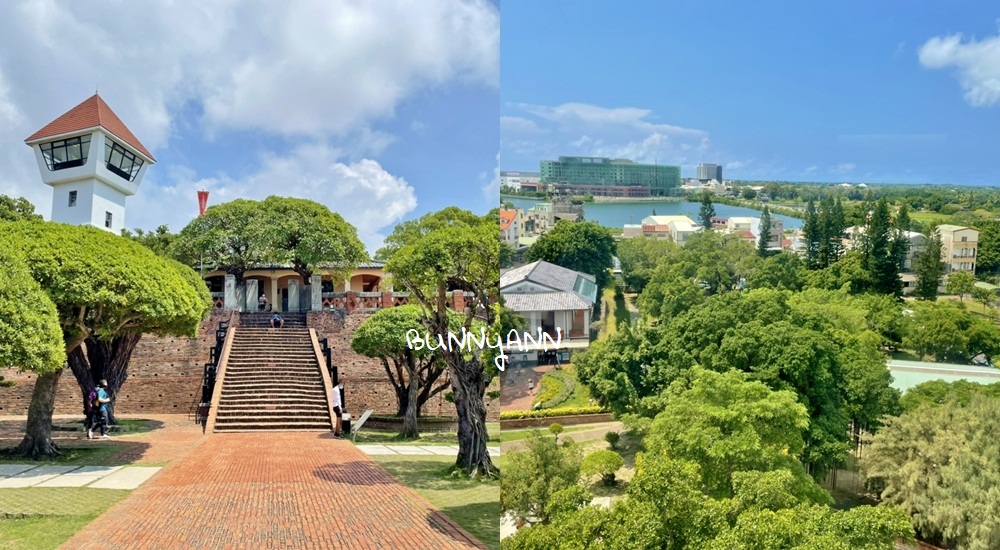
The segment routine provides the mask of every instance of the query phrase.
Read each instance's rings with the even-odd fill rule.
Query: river
[[[594,203],[584,203],[586,220],[596,222],[604,226],[620,229],[626,224],[640,224],[643,218],[653,214],[654,209],[657,215],[686,215],[697,223],[701,203],[695,202],[651,202],[623,203],[612,202]],[[743,216],[748,217],[759,217],[761,212],[753,209],[722,204],[714,204],[716,216],[724,218]],[[501,201],[513,203],[517,209],[527,210],[543,200],[503,197]],[[802,227],[803,220],[773,213],[771,218],[782,220],[784,229],[797,229]]]

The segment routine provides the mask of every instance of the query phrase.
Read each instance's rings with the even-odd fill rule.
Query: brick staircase
[[[240,327],[251,328],[271,328],[270,321],[275,312],[246,312],[240,314]],[[285,322],[283,328],[306,328],[306,313],[302,312],[278,312],[282,317]]]
[[[288,316],[283,329],[251,328],[244,325],[244,314],[234,335],[233,344],[226,364],[214,427],[214,432],[272,430],[277,431],[328,431],[332,430],[324,383],[308,329],[290,327]],[[304,328],[304,313],[301,320]]]

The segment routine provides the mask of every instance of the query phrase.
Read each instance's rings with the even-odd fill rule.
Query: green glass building
[[[608,187],[609,193],[593,193],[621,195],[623,188],[628,195],[648,194],[645,192],[637,193],[638,189],[629,190],[624,188],[645,188],[651,196],[663,196],[670,195],[672,190],[681,186],[680,167],[676,166],[636,163],[629,160],[587,157],[568,157],[560,156],[558,161],[541,161],[541,182],[562,186],[586,188],[592,191]],[[611,189],[618,190],[612,193]]]

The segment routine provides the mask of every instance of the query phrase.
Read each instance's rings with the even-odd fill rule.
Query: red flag
[[[199,190],[198,193],[199,208],[200,214],[198,215],[204,215],[206,210],[209,192],[205,190]]]

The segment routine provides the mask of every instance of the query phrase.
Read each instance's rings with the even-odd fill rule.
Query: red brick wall
[[[387,415],[395,414],[397,407],[395,394],[380,361],[357,354],[350,348],[350,342],[356,328],[369,317],[371,313],[355,313],[344,315],[331,311],[308,313],[308,326],[315,329],[320,339],[327,337],[334,364],[338,369],[338,374],[345,387],[345,405],[356,416],[366,409],[375,410],[374,414]],[[443,392],[427,401],[420,414],[427,416],[452,417],[456,415],[454,404],[445,400]],[[499,399],[492,399],[486,396],[487,420],[499,421]],[[489,391],[500,390],[498,376],[489,387]]]
[[[215,330],[220,320],[229,319],[230,312],[213,311],[212,316],[201,325],[198,338],[157,337],[146,335],[140,341],[133,355],[128,378],[117,398],[116,413],[191,413],[200,400],[203,369],[215,340]],[[355,354],[349,345],[355,329],[371,314],[355,313],[345,316],[332,312],[309,312],[307,325],[316,329],[320,338],[328,337],[334,362],[345,385],[346,405],[355,416],[368,409],[373,409],[375,414],[390,415],[396,413],[395,395],[380,361]],[[16,369],[0,369],[0,375],[7,381],[14,382],[14,387],[0,387],[0,415],[26,415],[35,380],[32,373],[18,373]],[[63,372],[57,391],[55,414],[82,414],[83,398],[72,372],[67,368]],[[444,399],[442,393],[430,400],[421,412],[424,416],[455,417],[454,405]],[[494,400],[486,396],[488,420],[499,421],[499,399]],[[495,379],[489,390],[499,390],[499,380]]]
[[[133,354],[129,368],[129,376],[116,399],[116,413],[189,413],[200,399],[204,364],[209,360],[209,350],[215,342],[215,329],[220,321],[229,318],[230,313],[213,311],[209,319],[202,323],[197,338],[159,337],[145,335],[138,344]],[[14,369],[3,369],[0,373],[6,380],[15,382],[14,387],[0,387],[0,415],[26,415],[36,376],[30,373],[19,373]],[[57,392],[55,414],[82,414],[83,398],[73,373],[67,367],[61,376]]]

